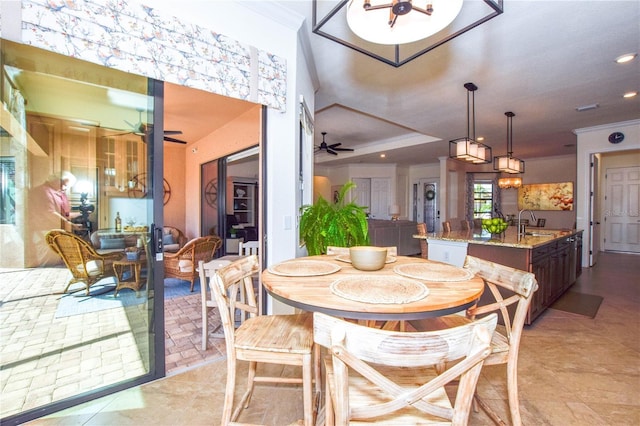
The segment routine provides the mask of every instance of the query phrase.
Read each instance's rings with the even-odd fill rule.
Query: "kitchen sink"
[[[535,231],[531,232],[527,231],[526,233],[525,231],[525,235],[532,236],[553,236],[557,235],[555,233],[540,231]]]

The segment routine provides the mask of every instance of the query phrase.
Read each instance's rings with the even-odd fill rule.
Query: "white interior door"
[[[367,208],[370,213],[371,211],[371,179],[367,178],[353,178],[352,181],[356,184],[356,188],[352,190],[352,198],[354,202],[359,205]]]
[[[605,222],[604,250],[608,250],[640,253],[640,167],[609,168],[606,171]]]
[[[391,186],[391,180],[388,178],[371,178],[371,208],[370,212],[372,218],[381,219],[390,219],[389,211],[389,207],[391,204],[390,198]]]

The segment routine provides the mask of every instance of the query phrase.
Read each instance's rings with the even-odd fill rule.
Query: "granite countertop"
[[[530,249],[549,243],[555,240],[564,238],[581,232],[581,230],[571,230],[567,229],[557,230],[542,228],[529,228],[526,233],[531,235],[525,235],[519,242],[517,239],[516,227],[510,225],[505,232],[499,236],[493,236],[483,231],[457,231],[437,233],[430,233],[426,235],[414,235],[413,238],[459,242],[464,242],[472,244],[481,244]]]

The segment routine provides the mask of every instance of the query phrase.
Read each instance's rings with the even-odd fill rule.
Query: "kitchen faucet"
[[[524,235],[525,235],[525,231],[524,227],[521,227],[521,215],[524,211],[528,211],[530,214],[532,221],[535,222],[536,218],[532,210],[523,209],[519,211],[518,215],[518,219],[517,226],[518,226],[517,231],[517,241],[519,242]]]

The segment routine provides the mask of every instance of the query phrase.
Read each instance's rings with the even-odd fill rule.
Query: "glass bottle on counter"
[[[119,212],[117,212],[115,220],[115,231],[117,232],[121,232],[122,230],[122,221],[120,217]]]

